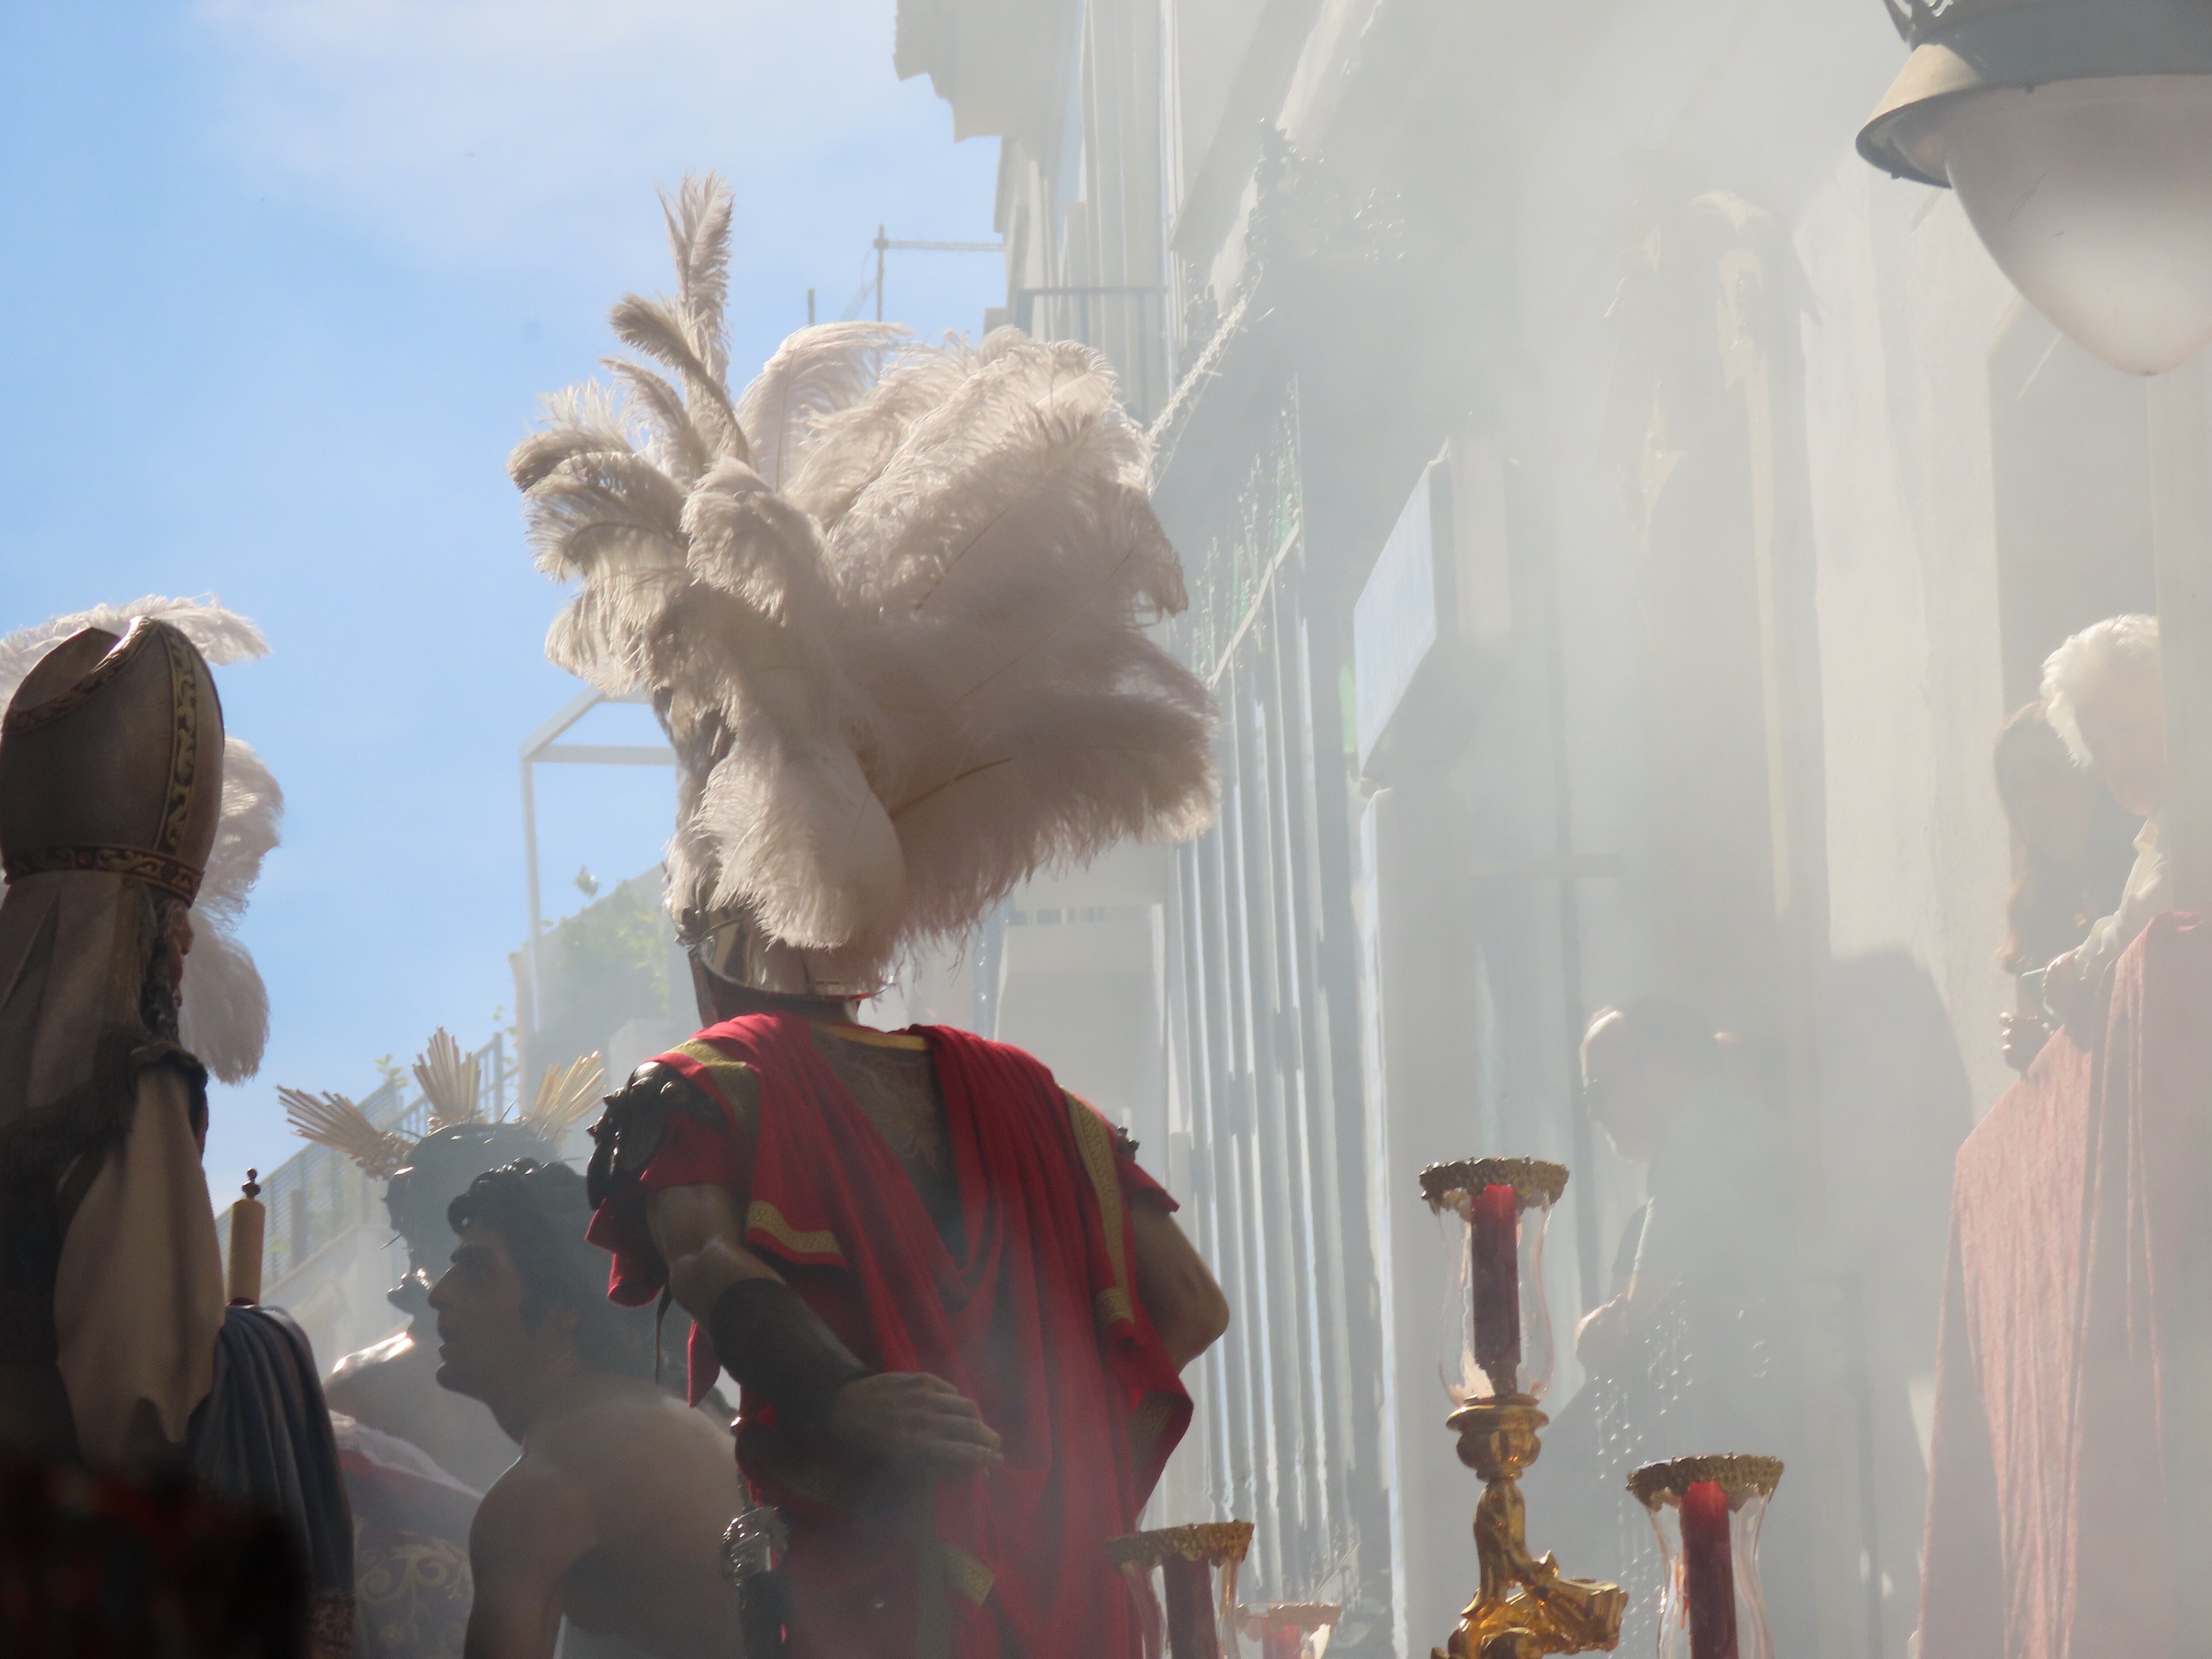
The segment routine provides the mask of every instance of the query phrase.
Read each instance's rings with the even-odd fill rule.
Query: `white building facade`
[[[1154,1510],[1165,1520],[1253,1519],[1256,1594],[1346,1601],[1339,1652],[1417,1656],[1439,1642],[1473,1589],[1473,1477],[1453,1460],[1434,1356],[1446,1264],[1413,1177],[1429,1160],[1491,1153],[1555,1157],[1574,1171],[1550,1239],[1560,1407],[1580,1386],[1571,1338],[1642,1194],[1579,1101],[1574,1043],[1595,1009],[1654,989],[1697,1002],[1759,1055],[1797,1154],[1787,1252],[1802,1285],[1810,1464],[1786,1480],[1777,1522],[1805,1528],[1820,1653],[1903,1656],[1914,1620],[1921,1417],[1951,1150],[2007,1082],[1996,1042],[2010,849],[1991,780],[1990,744],[2059,638],[2106,614],[2153,607],[2142,393],[2020,305],[1948,195],[1876,174],[1852,142],[1905,51],[1877,0],[902,0],[899,69],[931,76],[963,136],[998,137],[1010,321],[1097,344],[1156,435],[1156,495],[1193,591],[1172,638],[1221,701],[1222,821],[1196,846],[1059,888],[1052,909],[1127,918],[1087,986],[1133,1024],[1103,1104],[1133,1122],[1231,1295],[1237,1325],[1191,1376],[1200,1415]],[[1081,1012],[1024,978],[1035,926],[1000,934],[1000,1035],[1040,1048]],[[1054,972],[1091,972],[1062,934]]]

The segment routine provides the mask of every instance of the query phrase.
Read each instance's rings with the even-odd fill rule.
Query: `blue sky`
[[[732,363],[755,365],[804,317],[807,288],[836,316],[870,270],[872,235],[988,240],[997,144],[952,142],[948,109],[890,67],[894,0],[204,0],[203,4],[0,7],[0,336],[14,383],[0,421],[0,631],[141,592],[213,593],[264,626],[272,654],[221,676],[229,726],[260,748],[288,793],[287,823],[244,930],[272,992],[273,1040],[259,1079],[216,1093],[207,1168],[218,1195],[295,1150],[273,1098],[276,1084],[367,1092],[380,1054],[409,1059],[441,1023],[474,1045],[514,997],[507,959],[525,934],[517,746],[577,688],[539,649],[562,594],[530,567],[501,462],[543,392],[584,375],[611,346],[603,315],[619,293],[667,283],[654,185],[710,166],[731,176],[739,202],[732,270]],[[669,775],[652,769],[541,769],[540,811],[549,914],[576,908],[575,870],[619,878],[652,865],[670,824]],[[977,329],[1004,276],[988,255],[893,254],[888,313],[927,331]],[[626,710],[601,710],[576,736],[621,738]]]

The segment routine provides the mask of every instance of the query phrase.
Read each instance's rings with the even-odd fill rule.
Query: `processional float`
[[[1480,1588],[1436,1659],[1530,1659],[1616,1648],[1627,1596],[1619,1585],[1566,1576],[1553,1556],[1531,1553],[1519,1479],[1538,1458],[1555,1352],[1542,1265],[1545,1229],[1569,1177],[1564,1165],[1528,1158],[1479,1158],[1432,1165],[1420,1173],[1422,1195],[1446,1227],[1455,1255],[1455,1324],[1448,1339],[1444,1375],[1459,1458],[1485,1482],[1474,1521]],[[1757,1567],[1760,1527],[1784,1467],[1771,1456],[1698,1454],[1638,1468],[1627,1485],[1650,1515],[1666,1563],[1657,1659],[1773,1659],[1773,1645]],[[1254,1534],[1251,1522],[1231,1520],[1158,1528],[1109,1540],[1107,1553],[1153,1616],[1145,1635],[1147,1659],[1246,1659],[1248,1637],[1261,1659],[1322,1659],[1343,1607],[1322,1601],[1240,1604],[1237,1578]],[[744,1599],[749,1638],[777,1653],[788,1601],[770,1563],[783,1542],[771,1512],[756,1510],[733,1522],[725,1541],[729,1577]]]
[[[1552,1379],[1554,1348],[1542,1267],[1545,1227],[1569,1177],[1565,1166],[1530,1158],[1481,1158],[1437,1164],[1421,1171],[1421,1191],[1456,1248],[1457,1328],[1443,1368],[1460,1459],[1486,1483],[1474,1519],[1480,1587],[1437,1659],[1525,1659],[1616,1648],[1627,1597],[1619,1585],[1566,1577],[1551,1554],[1535,1557],[1528,1546],[1520,1477],[1537,1460],[1547,1418],[1539,1404]],[[1756,1566],[1759,1525],[1783,1468],[1773,1457],[1705,1455],[1639,1468],[1628,1485],[1651,1515],[1668,1565],[1660,1623],[1659,1659],[1772,1659],[1772,1645]]]

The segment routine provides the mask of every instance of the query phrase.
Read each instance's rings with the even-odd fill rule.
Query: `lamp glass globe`
[[[1969,93],[1932,107],[1920,147],[1948,175],[1975,230],[2013,284],[2051,321],[2110,365],[2146,376],[2174,368],[2212,337],[2212,75],[2125,76],[2058,82],[2028,89],[1990,88]]]

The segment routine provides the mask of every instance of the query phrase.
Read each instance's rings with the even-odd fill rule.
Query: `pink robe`
[[[2203,1468],[2212,1420],[2202,1408],[2212,1373],[2203,1357],[2212,1339],[2212,1277],[2194,1257],[2212,1258],[2203,1121],[2212,1106],[2212,928],[2172,913],[2156,921],[2118,962],[2102,1041],[2087,1050],[2062,1030],[1971,1134],[1957,1158],[1947,1282],[1941,1322],[1921,1614],[1920,1659],[2101,1659],[2174,1653],[2178,1622],[2202,1643],[2201,1620],[2187,1611],[2212,1573],[2197,1488],[2212,1468],[2178,1484],[2170,1471]]]

